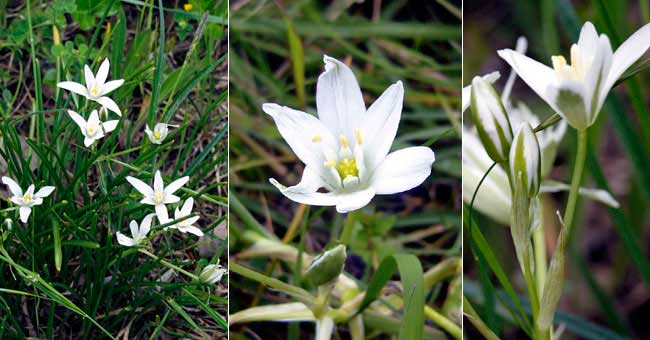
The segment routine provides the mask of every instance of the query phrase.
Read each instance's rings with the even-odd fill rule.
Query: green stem
[[[177,266],[165,260],[160,258],[154,254],[144,249],[138,249],[138,251],[158,261],[169,268],[176,270],[186,275],[194,280],[199,281],[199,277],[196,275]]]
[[[578,130],[578,146],[574,166],[569,196],[563,220],[567,228],[567,234],[571,235],[572,226],[578,198],[580,185],[582,180],[586,155],[587,143],[587,130]]]
[[[453,336],[455,339],[460,340],[462,339],[462,332],[459,326],[451,321],[443,315],[439,313],[432,308],[425,305],[424,308],[424,312],[425,316],[435,324],[439,326]]]
[[[282,291],[298,299],[299,301],[304,303],[308,306],[314,305],[314,297],[302,288],[288,284],[279,280],[267,276],[254,271],[235,263],[229,263],[229,270],[247,278],[261,283],[271,288]]]
[[[534,259],[535,263],[535,277],[538,296],[542,296],[543,292],[544,283],[546,279],[547,265],[547,257],[544,226],[543,211],[543,206],[542,199],[539,199],[539,208],[538,210],[540,214],[538,219],[539,225],[533,234]]]

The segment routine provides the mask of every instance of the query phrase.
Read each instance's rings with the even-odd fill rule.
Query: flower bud
[[[480,77],[475,77],[472,82],[471,99],[472,117],[481,141],[488,155],[495,161],[500,163],[508,160],[508,153],[513,137],[512,129],[506,111],[500,98],[496,91],[489,82]]]
[[[201,272],[199,276],[199,281],[207,283],[214,284],[220,281],[222,277],[226,270],[219,265],[215,264],[211,264],[204,267]]]
[[[345,245],[341,244],[326,250],[315,258],[310,265],[305,274],[305,278],[315,286],[319,286],[324,285],[333,281],[340,275],[343,269],[347,255]]]
[[[539,192],[541,179],[541,153],[539,144],[535,133],[529,123],[522,123],[517,132],[512,143],[509,156],[511,180],[514,185],[522,185],[521,192],[525,193],[530,198],[534,197]]]

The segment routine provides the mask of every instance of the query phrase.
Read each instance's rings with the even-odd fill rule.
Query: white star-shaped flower
[[[401,115],[404,89],[400,80],[391,86],[366,110],[360,88],[352,71],[344,64],[335,59],[324,56],[325,70],[318,79],[316,97],[318,118],[310,114],[275,104],[263,104],[263,110],[273,118],[280,133],[299,158],[306,166],[299,184],[288,188],[273,179],[269,181],[289,199],[304,204],[326,206],[336,206],[338,212],[343,213],[362,208],[377,194],[393,194],[405,191],[420,185],[430,174],[435,157],[431,148],[421,146],[405,148],[388,154],[396,134]],[[327,192],[319,192],[319,188],[325,188]]]
[[[110,65],[109,59],[106,57],[100,66],[96,75],[95,76],[88,65],[84,65],[85,85],[71,81],[58,82],[57,87],[62,88],[83,96],[100,104],[110,110],[121,116],[121,112],[117,104],[110,98],[105,96],[116,89],[124,83],[124,79],[114,80],[106,82],[108,76]]]
[[[52,186],[44,186],[34,194],[35,187],[32,183],[24,193],[19,185],[11,178],[4,176],[2,179],[3,183],[7,185],[12,194],[11,201],[15,204],[19,206],[20,222],[26,223],[31,213],[32,206],[41,205],[44,198],[50,195],[56,188]]]
[[[105,134],[114,130],[117,126],[119,122],[118,120],[113,120],[102,122],[99,118],[97,110],[92,111],[87,121],[80,115],[72,110],[68,110],[68,113],[79,127],[84,137],[84,144],[87,148],[97,140],[101,139]]]
[[[119,244],[129,247],[137,245],[141,243],[145,240],[151,228],[152,220],[155,214],[147,214],[141,222],[139,226],[135,220],[132,220],[129,225],[132,237],[130,238],[118,231],[116,234],[117,240]]]
[[[147,124],[145,127],[145,132],[152,143],[157,144],[161,144],[167,136],[169,132],[169,127],[174,127],[175,129],[179,125],[174,125],[162,123],[157,123],[154,127],[153,132]]]
[[[159,169],[154,176],[153,187],[151,187],[139,179],[129,176],[126,177],[127,181],[145,197],[140,202],[141,204],[155,205],[155,210],[159,221],[163,224],[169,222],[169,216],[165,204],[177,203],[181,199],[173,194],[184,185],[190,179],[187,175],[172,182],[165,188]]]
[[[185,219],[169,227],[174,228],[184,233],[189,233],[193,234],[197,236],[203,236],[203,232],[199,228],[193,225],[199,220],[199,216],[194,216]],[[182,209],[176,208],[174,214],[174,219],[177,220],[184,218],[188,216],[192,213],[193,204],[194,200],[191,197],[186,200],[181,208]]]

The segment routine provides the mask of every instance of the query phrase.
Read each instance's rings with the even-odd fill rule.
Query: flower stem
[[[573,220],[577,203],[578,195],[584,169],[584,165],[586,156],[587,140],[587,130],[578,130],[578,146],[574,166],[574,170],[572,176],[570,191],[566,208],[563,219],[569,236],[571,233],[571,229],[573,226]]]
[[[158,261],[162,264],[166,266],[171,269],[177,270],[177,271],[186,275],[194,280],[199,281],[199,277],[196,275],[177,266],[165,260],[160,258],[154,254],[144,249],[138,249],[138,251]]]
[[[425,316],[435,324],[439,326],[450,334],[456,339],[458,340],[462,339],[462,331],[458,326],[443,315],[439,313],[429,306],[425,305],[424,308],[424,312]]]
[[[539,225],[533,233],[534,260],[535,262],[535,274],[537,293],[541,297],[543,293],[544,284],[546,279],[547,265],[547,257],[544,224],[544,211],[541,197],[539,200],[539,217],[538,221]]]

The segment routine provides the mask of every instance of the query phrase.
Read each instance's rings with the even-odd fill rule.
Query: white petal
[[[104,58],[104,59],[100,66],[96,75],[95,79],[97,86],[102,86],[105,82],[108,76],[109,69],[110,67],[110,63],[108,58]]]
[[[197,222],[200,218],[200,216],[194,216],[189,218],[183,220],[183,224],[184,223],[188,225],[192,225]]]
[[[186,216],[190,214],[192,210],[194,201],[192,197],[189,197],[184,203],[180,211],[181,216]]]
[[[91,88],[95,86],[96,82],[95,83],[95,78],[91,70],[88,65],[84,65],[84,73],[86,85],[87,88]]]
[[[187,232],[195,235],[200,237],[204,235],[204,233],[198,228],[194,226],[188,226],[190,227],[185,227],[181,230],[184,232]]]
[[[119,232],[116,232],[117,239],[118,243],[124,246],[130,247],[135,245],[135,242],[130,238]]]
[[[152,205],[156,205],[156,204],[153,200],[151,196],[145,196],[140,202],[141,204]]]
[[[549,88],[548,95],[549,104],[553,102],[552,106],[556,112],[566,119],[571,126],[577,129],[586,129],[590,124],[590,118],[587,110],[587,106],[591,102],[591,98],[585,97],[586,90],[584,82],[567,80],[563,80],[557,86]]]
[[[77,113],[71,110],[69,110],[67,111],[69,115],[78,126],[79,126],[83,133],[85,133],[85,128],[87,124],[84,118]]]
[[[163,199],[163,204],[171,204],[176,203],[180,201],[180,199],[178,196],[171,194],[165,194],[164,201]]]
[[[153,218],[156,214],[149,214],[145,216],[140,225],[138,236],[138,237],[142,239],[146,237],[149,232],[151,228]]]
[[[35,187],[34,184],[30,184],[25,193],[25,195],[32,196],[34,196]]]
[[[189,177],[188,176],[184,176],[184,177],[178,179],[172,182],[166,186],[164,190],[165,194],[165,195],[170,194],[172,194],[178,190],[189,181]]]
[[[96,99],[94,100],[97,102],[108,109],[114,112],[120,116],[122,116],[121,111],[118,106],[113,100],[108,97],[103,96]]]
[[[354,129],[361,127],[366,111],[365,105],[359,85],[353,73],[347,65],[331,57],[324,56],[325,72],[320,75],[317,82],[316,100],[317,104],[318,115],[321,121],[337,136],[342,134],[352,141],[354,136]]]
[[[20,218],[21,222],[26,223],[27,223],[29,217],[31,213],[31,208],[27,206],[20,206],[19,210]]]
[[[20,187],[14,180],[8,177],[4,176],[2,178],[2,182],[8,186],[11,193],[15,196],[22,197],[23,195],[22,189]]]
[[[139,228],[138,224],[135,220],[131,220],[129,226],[131,233],[131,234],[134,240],[137,239],[137,238],[139,234]]]
[[[146,197],[150,197],[152,196],[154,192],[152,188],[144,182],[136,178],[127,175],[126,179],[133,187]]]
[[[154,176],[153,187],[154,192],[162,192],[164,189],[164,183],[159,170],[157,170]]]
[[[292,200],[299,203],[318,206],[331,206],[336,205],[337,201],[336,196],[332,193],[322,193],[313,191],[305,190],[305,188],[300,186],[300,184],[292,187],[287,187],[277,182],[274,178],[268,179],[283,195]]]
[[[93,109],[88,119],[88,124],[91,125],[98,125],[102,122],[101,121],[99,118],[98,111]]]
[[[286,107],[268,103],[263,105],[263,110],[273,118],[281,135],[286,141],[302,162],[317,169],[322,168],[326,160],[322,150],[327,149],[333,152],[337,149],[338,142],[324,124],[315,117],[309,114]]]
[[[88,97],[88,92],[86,87],[82,84],[70,81],[65,81],[57,84],[57,87],[68,90],[72,92],[83,96]]]
[[[316,321],[316,335],[315,340],[331,340],[334,327],[334,322],[332,318],[328,317],[324,317],[324,318]]]
[[[38,191],[34,194],[35,197],[42,198],[49,196],[55,189],[55,187],[53,186],[44,186]]]
[[[462,112],[465,112],[469,106],[471,102],[470,100],[471,98],[471,85],[468,85],[462,89]],[[497,81],[500,77],[500,72],[496,71],[482,76],[484,80],[491,84],[492,84]]]
[[[373,187],[369,187],[369,188],[362,190],[349,193],[340,194],[336,195],[337,202],[336,207],[337,212],[341,213],[345,213],[353,211],[362,208],[368,204],[375,195],[377,193]]]
[[[85,137],[84,140],[84,144],[86,147],[90,147],[95,141],[97,139],[89,137]]]
[[[100,94],[101,96],[105,96],[119,87],[124,83],[124,79],[120,79],[118,80],[113,80],[106,83],[101,87],[101,91]]]
[[[368,170],[372,172],[387,155],[394,140],[400,120],[402,108],[404,92],[402,82],[398,81],[396,84],[392,85],[372,104],[368,110],[364,124],[361,129],[362,133],[362,144],[364,148],[365,163]]]
[[[169,222],[171,222],[170,221],[167,209],[165,205],[163,204],[159,204],[161,205],[155,205],[155,209],[156,215],[160,224],[165,224]]]
[[[117,126],[119,122],[118,120],[112,120],[104,122],[103,121],[102,125],[104,132],[108,133],[109,132],[113,131]]]
[[[646,24],[629,37],[616,51],[613,55],[613,58],[605,86],[603,86],[603,91],[607,93],[624,72],[644,54],[650,47],[650,24]]]
[[[429,147],[417,146],[403,149],[390,153],[377,169],[372,178],[371,184],[375,189],[378,194],[393,194],[409,190],[421,184],[431,174],[431,167],[435,159],[434,153]]]
[[[497,52],[499,56],[505,60],[517,73],[521,79],[555,110],[558,111],[554,105],[556,104],[548,99],[548,91],[549,87],[552,87],[556,79],[553,69],[511,49],[505,49]]]
[[[594,26],[591,22],[586,22],[581,29],[580,35],[579,37],[578,44],[581,48],[582,51],[596,51],[598,43],[598,34]]]
[[[612,52],[611,45],[607,36],[601,35],[598,41],[596,56],[595,56],[585,80],[585,98],[592,98],[588,104],[589,122],[590,126],[595,121],[599,114],[603,103],[608,93],[602,91],[609,71],[612,59]]]

